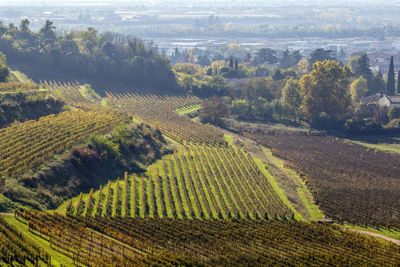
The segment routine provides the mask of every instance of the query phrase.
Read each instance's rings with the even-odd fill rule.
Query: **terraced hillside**
[[[211,144],[216,145],[225,143],[223,139],[223,132],[215,127],[194,122],[188,118],[181,116],[173,110],[200,103],[200,99],[195,97],[175,96],[165,96],[147,95],[127,93],[115,93],[107,92],[109,104],[131,114],[150,125],[158,128],[164,133],[179,142],[190,142],[200,144]]]
[[[68,211],[81,215],[112,215],[139,217],[180,218],[213,218],[218,219],[239,218],[292,219],[293,213],[282,201],[271,186],[267,178],[256,165],[251,157],[238,149],[192,145],[177,153],[163,158],[157,167],[151,166],[147,176],[139,177],[135,175],[128,177],[113,183],[109,182],[107,186],[102,187],[96,192],[91,191],[88,195],[83,195],[70,201],[60,208],[61,212],[68,204]]]
[[[14,124],[8,127],[0,129],[0,177],[13,176],[23,173],[28,170],[34,168],[45,161],[51,158],[56,154],[61,153],[75,144],[86,139],[91,135],[104,133],[110,130],[114,126],[120,123],[130,121],[130,117],[126,115],[106,109],[101,109],[88,111],[78,110],[67,111],[57,115],[49,115],[41,118],[37,121],[32,120],[27,122]]]
[[[141,265],[186,266],[190,265],[201,266],[266,266],[270,265],[285,266],[396,266],[400,261],[400,247],[384,243],[352,233],[341,231],[339,228],[312,223],[265,221],[231,220],[181,220],[140,218],[64,216],[60,215],[27,211],[18,214],[18,218],[29,225],[30,231],[48,240],[53,248],[73,259],[76,265],[92,266],[100,263],[105,266],[136,266]]]

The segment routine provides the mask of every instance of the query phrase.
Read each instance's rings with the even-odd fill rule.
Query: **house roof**
[[[376,94],[364,97],[360,99],[360,103],[363,104],[373,103],[377,103],[382,96],[382,95],[383,94],[379,93],[377,94]]]
[[[387,97],[391,103],[399,103],[400,105],[400,95],[390,96],[387,95]]]

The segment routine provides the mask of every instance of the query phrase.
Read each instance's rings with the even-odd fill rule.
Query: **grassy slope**
[[[366,231],[383,235],[400,240],[400,230],[395,229],[381,228],[365,227],[353,225],[346,224],[341,226],[346,229],[350,229]]]
[[[382,142],[378,143],[378,144],[366,142],[367,141],[354,141],[352,140],[351,142],[365,146],[368,148],[384,151],[389,152],[400,153],[400,144],[400,140],[397,140],[399,143],[393,143],[385,142],[385,139],[382,139]],[[391,139],[389,140],[392,142],[395,140]]]
[[[263,148],[267,156],[272,163],[286,173],[288,177],[292,178],[297,187],[297,192],[300,198],[304,205],[307,209],[311,217],[311,220],[316,220],[323,219],[324,215],[315,202],[311,193],[308,189],[304,182],[297,173],[285,167],[284,161],[278,158],[273,156],[270,150],[266,148]]]
[[[202,106],[201,104],[194,104],[192,105],[186,106],[175,110],[175,112],[179,114],[179,115],[183,115],[188,114],[195,112],[203,107]]]

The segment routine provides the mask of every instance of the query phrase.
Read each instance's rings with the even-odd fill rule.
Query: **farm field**
[[[107,93],[107,99],[93,101],[97,96],[89,96],[90,90],[76,82],[66,83],[45,81],[39,87],[67,103],[71,110],[0,129],[0,176],[17,176],[64,152],[93,135],[105,134],[121,123],[132,123],[131,115],[137,122],[149,124],[167,136],[173,152],[156,161],[142,174],[128,173],[121,177],[111,177],[109,182],[66,201],[54,211],[43,212],[28,210],[16,212],[17,217],[0,217],[0,238],[7,240],[0,245],[0,263],[33,266],[37,265],[116,266],[165,265],[226,266],[236,265],[259,266],[271,265],[286,266],[300,265],[313,266],[337,265],[346,266],[394,266],[400,262],[400,248],[392,243],[354,233],[346,232],[344,228],[381,233],[397,238],[399,232],[390,228],[399,228],[398,203],[389,199],[399,199],[396,162],[398,155],[386,153],[338,139],[324,136],[304,136],[308,131],[292,129],[288,135],[277,135],[283,130],[279,125],[266,135],[245,134],[261,144],[258,149],[263,155],[262,159],[253,151],[247,151],[245,146],[237,146],[235,138],[218,128],[193,121],[184,115],[198,111],[201,107],[200,99],[190,96],[155,95],[115,90]],[[283,173],[293,185],[305,210],[300,210],[276,176],[278,171]],[[345,222],[344,226],[319,224],[314,222],[326,216],[338,222]],[[120,132],[120,140],[124,140],[124,132]]]
[[[175,110],[186,107],[192,107],[201,102],[197,97],[174,96],[163,96],[136,94],[124,92],[118,93],[107,92],[107,96],[108,104],[121,110],[129,113],[151,126],[159,128],[162,132],[179,142],[188,142],[200,144],[210,144],[217,145],[224,144],[223,135],[222,131],[215,127],[194,122],[187,118],[178,114]]]
[[[327,216],[341,222],[347,221],[353,224],[400,228],[399,202],[395,200],[400,198],[400,170],[398,166],[400,155],[378,151],[334,137],[314,136],[309,136],[298,134],[265,135],[245,134],[249,137],[270,148],[273,154],[287,161],[287,166],[299,172],[306,180],[318,204]]]
[[[41,118],[37,121],[30,121],[14,124],[8,127],[0,129],[0,177],[14,176],[22,173],[37,166],[55,155],[64,151],[73,145],[88,138],[90,135],[104,133],[114,126],[120,123],[129,121],[131,117],[107,109],[86,111],[78,110],[67,111],[57,115],[51,115]]]
[[[266,221],[230,220],[179,220],[148,218],[96,217],[66,216],[54,214],[27,211],[16,215],[18,219],[28,224],[31,232],[49,240],[53,247],[73,259],[75,263],[85,265],[94,264],[101,261],[106,265],[111,261],[118,266],[129,265],[197,265],[208,266],[240,264],[249,266],[282,265],[288,266],[301,264],[311,266],[337,265],[344,266],[349,265],[390,266],[396,265],[400,259],[400,247],[356,234],[343,231],[336,227],[328,226],[312,223]]]
[[[254,219],[280,219],[291,220],[295,212],[287,207],[271,185],[268,179],[256,164],[251,156],[247,155],[240,149],[190,145],[172,155],[163,157],[163,159],[149,168],[147,175],[140,177],[126,174],[124,178],[103,186],[96,192],[92,191],[88,194],[82,195],[64,203],[58,210],[62,212],[68,211],[78,215],[115,216],[174,218],[219,219],[241,218]]]

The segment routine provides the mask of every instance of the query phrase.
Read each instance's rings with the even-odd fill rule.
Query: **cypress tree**
[[[238,60],[235,60],[235,72],[238,73]]]
[[[232,70],[233,68],[233,59],[231,56],[229,66]]]
[[[395,93],[400,94],[400,68],[398,72],[397,83],[397,92]]]
[[[394,95],[395,93],[395,81],[394,64],[394,60],[392,55],[391,57],[389,69],[388,75],[387,88],[387,94],[390,95]]]

